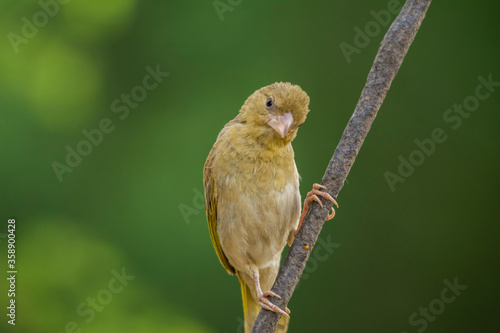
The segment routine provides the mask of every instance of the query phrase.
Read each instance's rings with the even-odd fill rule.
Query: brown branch
[[[422,22],[431,0],[408,0],[384,37],[373,65],[368,75],[367,81],[356,107],[330,162],[321,183],[335,199],[338,195],[380,107]],[[319,204],[313,203],[295,240],[286,257],[271,290],[282,296],[281,300],[271,296],[270,301],[282,308],[287,305],[301,276],[313,247],[316,242],[328,213],[332,206],[331,202],[321,199],[325,208],[320,208]],[[281,314],[261,309],[253,328],[252,333],[270,333],[275,331]]]

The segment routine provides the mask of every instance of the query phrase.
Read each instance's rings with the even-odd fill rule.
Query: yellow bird
[[[246,101],[235,118],[224,126],[209,154],[204,167],[204,184],[207,221],[213,245],[222,264],[228,272],[238,276],[241,286],[245,319],[245,331],[250,333],[261,306],[265,309],[283,314],[276,332],[286,332],[290,313],[288,309],[281,309],[270,301],[267,296],[281,297],[270,290],[277,275],[282,251],[286,243],[291,245],[312,200],[322,204],[317,195],[322,196],[336,203],[334,199],[325,192],[320,191],[322,185],[314,184],[304,203],[304,209],[301,216],[301,198],[299,190],[299,176],[294,159],[294,153],[291,143],[296,136],[298,128],[303,124],[309,111],[309,97],[299,86],[280,82],[262,88],[253,93]],[[333,218],[334,212],[327,219]]]

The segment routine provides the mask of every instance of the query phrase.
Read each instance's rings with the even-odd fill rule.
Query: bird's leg
[[[337,207],[339,207],[337,203],[334,198],[330,196],[327,192],[320,191],[320,189],[327,189],[323,186],[315,183],[312,191],[308,192],[306,198],[304,202],[304,206],[297,230],[296,234],[300,228],[305,217],[309,209],[310,205],[312,201],[316,201],[322,208],[324,206],[319,198],[318,195],[323,197],[328,200],[332,201]],[[332,207],[332,213],[328,216],[326,220],[332,219],[335,215],[335,211]]]
[[[286,307],[284,311],[267,299],[268,296],[273,296],[282,299],[279,295],[270,290],[263,292],[260,286],[258,269],[252,273],[252,275],[256,290],[257,294],[257,297],[259,301],[259,305],[263,308],[267,310],[282,314],[289,317],[290,310]]]

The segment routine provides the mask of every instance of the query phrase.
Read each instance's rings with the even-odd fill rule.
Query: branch
[[[424,18],[431,0],[407,0],[400,13],[389,29],[382,42],[354,112],[330,161],[321,183],[328,189],[328,193],[335,198],[337,197],[381,105]],[[270,301],[282,308],[287,305],[301,276],[313,247],[316,242],[327,215],[332,206],[332,202],[321,199],[325,208],[320,208],[319,204],[313,203],[286,257],[273,286],[272,290],[283,298],[270,297]],[[253,328],[252,333],[270,333],[275,331],[281,315],[267,310],[261,309]]]

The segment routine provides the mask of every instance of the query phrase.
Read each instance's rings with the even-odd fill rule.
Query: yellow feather
[[[216,186],[211,176],[211,168],[206,166],[205,167],[205,190],[206,212],[207,220],[210,234],[213,245],[220,261],[225,268],[229,274],[235,274],[235,269],[230,264],[222,249],[218,235],[217,230],[217,203]]]

